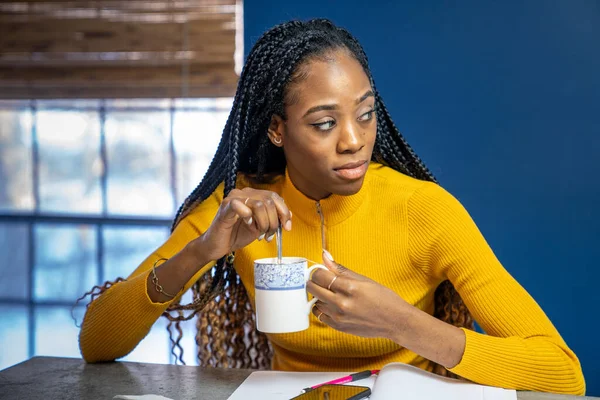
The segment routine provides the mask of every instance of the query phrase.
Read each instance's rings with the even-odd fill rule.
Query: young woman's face
[[[375,102],[370,82],[361,65],[345,51],[336,51],[330,54],[327,61],[315,60],[305,66],[306,78],[288,88],[295,101],[291,104],[286,105],[287,121],[275,117],[268,133],[272,140],[277,134],[281,138],[290,177],[297,188],[310,198],[319,200],[332,194],[351,195],[360,190],[372,154],[377,128],[374,106]]]

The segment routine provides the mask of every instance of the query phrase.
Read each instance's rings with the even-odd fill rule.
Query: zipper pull
[[[324,216],[322,212],[321,205],[319,201],[316,202],[316,208],[318,216],[319,214],[320,219],[321,239],[321,245],[322,249],[327,249],[325,226]]]

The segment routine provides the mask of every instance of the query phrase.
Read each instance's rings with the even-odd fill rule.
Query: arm
[[[450,279],[475,318],[488,335],[484,335],[463,329],[465,340],[464,354],[458,363],[449,370],[472,381],[484,384],[517,389],[581,394],[585,393],[585,383],[579,361],[534,299],[510,276],[497,259],[467,212],[458,201],[438,185],[427,183],[415,192],[409,203],[409,247],[413,263],[427,272],[441,279]]]
[[[320,299],[312,311],[317,318],[335,329],[363,337],[379,337],[386,338],[428,359],[446,367],[457,365],[463,355],[465,347],[465,335],[463,331],[432,316],[408,303],[392,290],[335,262],[331,254],[324,250],[323,257],[324,264],[330,271],[317,270],[307,284],[308,291]]]
[[[206,221],[190,216],[183,220],[164,244],[139,265],[135,271],[124,281],[114,285],[90,304],[84,318],[79,338],[80,349],[84,359],[89,362],[108,361],[123,357],[133,350],[149,332],[152,326],[172,302],[176,300],[204,273],[215,264],[203,255],[208,253],[192,240],[199,237]],[[160,283],[167,293],[178,293],[173,300],[157,292],[150,278],[152,266],[160,258],[169,259],[155,269]]]
[[[212,195],[195,208],[193,212],[180,222],[166,243],[145,260],[124,282],[117,283],[90,304],[85,316],[79,338],[81,353],[87,362],[107,361],[122,357],[131,352],[147,334],[160,315],[214,265],[214,261],[231,252],[244,247],[258,238],[271,237],[280,223],[287,230],[291,230],[291,214],[282,199],[276,193],[248,188],[232,190],[224,200],[222,183]],[[174,299],[157,292],[151,278],[152,265],[161,257],[168,260],[156,268],[156,274],[164,291],[176,295]]]

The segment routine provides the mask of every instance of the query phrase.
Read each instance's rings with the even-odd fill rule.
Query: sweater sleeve
[[[462,360],[451,371],[471,381],[487,385],[514,389],[577,394],[585,394],[585,382],[580,364],[574,352],[569,348],[542,309],[526,291],[502,266],[465,209],[454,197],[438,185],[428,182],[415,191],[408,203],[409,235],[409,246],[412,262],[430,275],[440,279],[449,279],[453,284],[476,320],[487,334],[481,334],[465,329],[466,345]]]
[[[202,234],[210,225],[222,200],[222,184],[214,193],[178,224],[166,242],[144,260],[126,280],[115,284],[91,303],[86,311],[79,337],[80,350],[84,359],[88,362],[110,361],[123,357],[132,351],[149,332],[152,326],[172,302],[176,301],[206,272],[213,266],[214,262],[204,265],[176,296],[173,300],[162,303],[154,303],[147,294],[147,279],[154,263],[160,258],[170,258],[183,249],[188,243]]]

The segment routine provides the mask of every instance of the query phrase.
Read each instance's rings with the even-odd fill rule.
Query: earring
[[[274,143],[278,145],[282,143],[282,141],[281,137],[276,137],[273,139]]]

